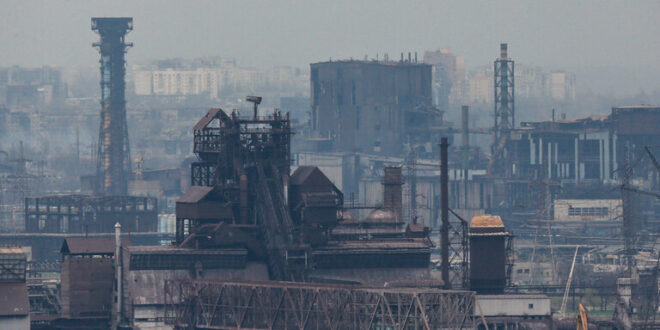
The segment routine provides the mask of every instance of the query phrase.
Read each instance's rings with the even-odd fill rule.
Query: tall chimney
[[[115,272],[116,294],[115,307],[115,311],[113,319],[113,328],[117,328],[121,322],[122,306],[122,273],[121,250],[121,226],[119,222],[117,222],[114,227],[115,229],[115,252],[114,256]]]
[[[440,149],[441,167],[440,171],[441,187],[441,218],[442,222],[441,231],[441,243],[442,281],[443,279],[445,289],[451,289],[451,284],[449,278],[449,222],[448,187],[448,139],[445,137],[441,137]]]
[[[506,59],[508,56],[508,47],[507,43],[501,43],[500,47],[501,51],[500,51],[502,60],[503,59]]]
[[[397,221],[402,221],[403,217],[402,210],[402,171],[401,167],[384,167],[384,176],[383,185],[384,191],[383,202],[384,208],[392,211],[397,218]]]

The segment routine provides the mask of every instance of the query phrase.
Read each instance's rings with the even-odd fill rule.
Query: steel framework
[[[166,311],[166,323],[181,329],[374,329],[454,329],[473,328],[472,320],[475,292],[431,289],[375,288],[288,282],[226,282],[193,280],[189,281],[169,281],[165,283]]]
[[[24,207],[26,232],[33,233],[96,233],[111,232],[115,223],[119,222],[129,232],[155,232],[157,228],[157,199],[152,197],[112,196],[62,195],[47,196],[26,198]]]
[[[502,133],[514,128],[515,124],[514,80],[514,61],[508,58],[507,43],[501,44],[501,53],[500,57],[494,61],[494,109],[495,119],[494,126],[496,137],[500,138]]]
[[[501,44],[500,57],[494,61],[494,116],[493,139],[491,161],[489,165],[489,173],[499,173],[501,169],[504,169],[505,150],[508,140],[510,131],[515,127],[514,77],[514,61],[508,58],[508,52],[507,43]]]
[[[126,34],[134,28],[132,18],[122,17],[118,18],[92,18],[92,30],[97,32],[101,40],[92,45],[98,48],[101,55],[100,65],[101,77],[101,103],[102,107],[99,134],[97,161],[97,178],[95,182],[97,193],[111,195],[127,195],[128,179],[131,173],[130,155],[126,114],[125,89],[125,61],[124,56],[127,48],[132,47],[132,43],[126,43],[124,39]]]

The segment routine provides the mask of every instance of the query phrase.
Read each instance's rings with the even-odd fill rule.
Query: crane
[[[578,251],[579,247],[579,245],[576,247],[569,274],[566,285],[565,290],[563,297],[562,302],[559,313],[560,318],[563,318],[565,315],[566,306],[570,289],[575,265]]]
[[[586,308],[580,303],[578,306],[578,314],[576,319],[577,325],[577,330],[588,330],[588,320]]]

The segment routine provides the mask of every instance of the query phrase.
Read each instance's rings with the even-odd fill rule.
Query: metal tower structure
[[[125,35],[133,29],[133,19],[128,17],[121,17],[117,18],[91,18],[92,30],[98,33],[100,37],[100,41],[93,44],[99,51],[101,55],[100,63],[101,81],[101,103],[102,107],[99,134],[99,138],[97,158],[97,166],[96,193],[104,195],[126,195],[128,180],[131,174],[130,155],[125,100],[125,51],[134,44],[125,42]]]
[[[491,150],[491,159],[488,168],[488,172],[492,174],[495,173],[507,175],[506,170],[506,146],[510,132],[515,126],[514,80],[514,61],[508,58],[507,45],[505,42],[500,45],[500,57],[494,61],[494,115],[493,142]]]
[[[500,46],[500,58],[496,59],[494,63],[494,117],[495,119],[494,126],[496,137],[496,141],[509,130],[513,129],[515,125],[514,81],[514,61],[508,58],[507,44],[503,42]]]

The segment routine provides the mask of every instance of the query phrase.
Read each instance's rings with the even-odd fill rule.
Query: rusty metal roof
[[[0,316],[12,316],[29,315],[30,310],[27,287],[25,283],[0,283]]]
[[[206,197],[213,189],[213,187],[203,186],[192,186],[175,202],[180,203],[197,203]]]
[[[470,224],[471,229],[472,228],[483,227],[504,227],[504,225],[500,217],[499,216],[491,215],[481,215],[473,217],[473,218]]]
[[[61,253],[66,254],[113,254],[115,250],[115,239],[111,237],[71,237],[65,239],[61,249]],[[127,237],[122,237],[122,245],[130,245]]]
[[[308,177],[316,170],[319,169],[315,166],[299,166],[294,172],[291,176],[289,182],[292,185],[299,185],[303,184]]]
[[[210,109],[206,115],[200,119],[193,129],[196,130],[201,130],[205,128],[212,120],[216,118],[219,113],[223,112],[222,109],[218,108],[212,108],[214,109]]]

